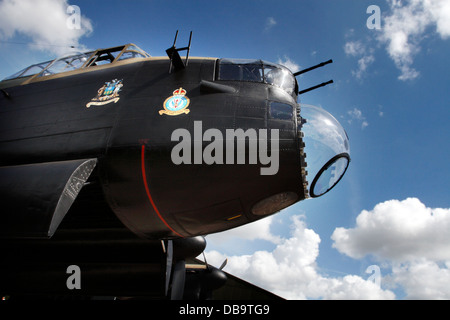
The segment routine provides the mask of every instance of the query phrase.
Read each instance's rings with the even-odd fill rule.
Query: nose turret
[[[334,188],[344,175],[350,163],[350,148],[347,134],[339,122],[329,113],[323,109],[314,106],[301,104],[300,109],[300,115],[298,119],[298,129],[302,132],[303,138],[302,152],[305,159],[303,172],[303,176],[305,180],[304,185],[308,186],[309,190],[304,189],[309,193],[309,196],[314,198],[322,196]]]

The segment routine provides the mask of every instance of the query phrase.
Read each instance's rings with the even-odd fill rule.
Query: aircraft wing
[[[285,300],[279,296],[242,279],[233,275],[222,270],[226,274],[227,280],[225,284],[219,288],[214,290],[212,294],[212,299],[215,300],[278,300]],[[190,266],[201,268],[206,268],[204,262],[194,258],[193,265],[191,264]],[[210,266],[208,267],[215,268]]]
[[[213,300],[284,300],[284,299],[272,293],[257,286],[237,277],[225,272],[228,279],[226,284],[221,288],[214,291],[213,296]]]

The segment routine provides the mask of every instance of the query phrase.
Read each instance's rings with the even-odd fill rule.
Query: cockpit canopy
[[[4,81],[34,76],[39,77],[47,76],[89,67],[103,65],[133,58],[148,58],[150,55],[132,43],[126,45],[105,49],[101,49],[84,53],[79,53],[59,58],[30,66],[2,80]]]
[[[350,162],[350,148],[347,134],[339,122],[329,113],[323,109],[314,106],[301,104],[301,118],[299,122],[300,130],[304,133],[303,141],[307,164],[306,168],[308,173],[306,177],[309,185],[309,196],[314,198],[322,196],[336,186],[346,172]]]
[[[218,80],[231,81],[243,81],[264,83],[276,86],[281,88],[296,99],[298,90],[295,78],[289,69],[283,66],[276,64],[260,60],[234,59],[219,59],[219,71]]]

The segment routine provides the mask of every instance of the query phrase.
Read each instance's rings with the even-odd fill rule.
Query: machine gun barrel
[[[300,91],[299,90],[299,95],[301,95],[305,93],[309,92],[318,88],[323,87],[330,84],[334,83],[333,79],[332,81],[331,79],[330,81],[326,82],[323,83],[307,89]]]
[[[294,76],[297,76],[302,74],[324,66],[333,62],[333,60],[331,59],[327,61],[326,61],[312,67],[299,71],[295,73],[294,72]]]

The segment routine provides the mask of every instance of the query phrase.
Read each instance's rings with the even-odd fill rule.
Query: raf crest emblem
[[[160,116],[161,115],[165,114],[170,116],[174,116],[182,114],[188,114],[191,110],[187,109],[190,103],[190,99],[186,95],[187,91],[183,88],[179,88],[173,92],[173,96],[166,99],[163,105],[164,109],[159,111]]]
[[[97,106],[104,105],[114,102],[115,104],[120,100],[119,93],[123,85],[123,80],[119,80],[115,79],[110,82],[106,82],[98,91],[97,96],[90,101],[86,106],[88,108],[93,105]]]

